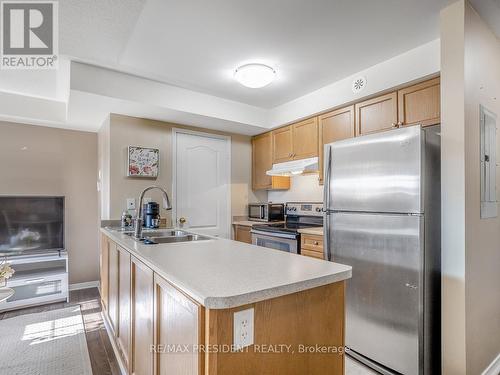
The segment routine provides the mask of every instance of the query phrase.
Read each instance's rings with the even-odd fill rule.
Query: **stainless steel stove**
[[[285,223],[274,223],[270,224],[254,225],[251,230],[252,236],[252,243],[256,245],[292,253],[300,254],[300,236],[299,229],[317,227],[323,226],[323,204],[316,202],[287,202],[285,208],[286,219]]]

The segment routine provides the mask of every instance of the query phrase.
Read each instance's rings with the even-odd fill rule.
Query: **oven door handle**
[[[297,236],[293,234],[286,234],[274,232],[259,231],[259,230],[252,229],[251,232],[253,234],[269,237],[274,237],[288,239],[294,240],[297,239]]]

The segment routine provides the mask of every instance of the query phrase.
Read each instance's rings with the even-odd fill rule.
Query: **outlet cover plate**
[[[135,199],[136,198],[127,198],[126,203],[127,206],[127,210],[132,210],[136,208]]]
[[[240,311],[234,313],[233,320],[233,343],[236,350],[240,350],[246,347],[254,344],[254,308]]]

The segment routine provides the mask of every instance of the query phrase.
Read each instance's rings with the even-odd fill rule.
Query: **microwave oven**
[[[248,205],[248,216],[249,220],[260,221],[267,221],[265,222],[274,221],[284,221],[284,204],[274,203],[254,203]]]

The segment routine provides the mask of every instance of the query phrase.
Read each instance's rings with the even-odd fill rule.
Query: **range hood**
[[[281,163],[273,164],[272,169],[266,172],[267,175],[272,176],[289,176],[298,175],[304,173],[310,173],[319,171],[318,157],[314,157],[312,158],[304,159],[292,161]]]

